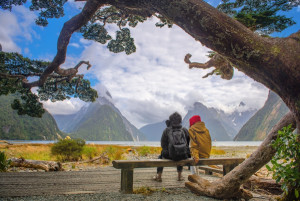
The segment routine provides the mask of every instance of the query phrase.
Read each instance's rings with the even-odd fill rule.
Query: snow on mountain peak
[[[98,100],[100,100],[100,101],[104,98],[110,102],[113,103],[113,99],[112,96],[105,86],[102,84],[98,84],[100,85],[96,86],[96,89],[98,93]]]

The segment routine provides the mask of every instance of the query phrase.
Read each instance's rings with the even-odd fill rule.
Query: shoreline
[[[129,146],[145,146],[160,147],[160,141],[88,141],[87,139],[86,144],[93,145],[110,145]],[[258,146],[263,142],[261,141],[212,141],[212,146],[218,146],[216,147],[223,146],[230,146],[232,147],[237,146],[235,147],[242,146]],[[56,142],[58,141],[56,140],[48,140],[50,141],[42,140],[5,140],[8,142],[12,144],[52,144]]]

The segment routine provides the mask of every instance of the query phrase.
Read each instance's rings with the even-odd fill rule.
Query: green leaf
[[[298,198],[299,198],[299,192],[296,188],[295,190],[295,197]]]

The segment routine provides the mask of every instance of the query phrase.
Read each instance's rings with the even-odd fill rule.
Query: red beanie
[[[190,127],[197,122],[201,122],[201,117],[199,115],[195,115],[193,116],[189,119],[190,125]]]

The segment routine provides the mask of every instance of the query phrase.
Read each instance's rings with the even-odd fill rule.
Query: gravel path
[[[149,195],[137,194],[123,194],[119,192],[120,188],[120,170],[110,167],[100,167],[96,164],[92,166],[79,165],[77,164],[74,170],[70,164],[68,169],[73,171],[53,172],[38,172],[30,170],[17,170],[21,172],[12,172],[0,173],[0,201],[9,201],[13,200],[24,201],[42,201],[46,200],[53,201],[66,201],[64,200],[85,201],[93,200],[102,201],[129,201],[133,200],[158,201],[190,201],[199,200],[216,201],[216,199],[195,195],[188,189],[183,186],[185,181],[177,182],[177,175],[175,167],[164,169],[163,178],[163,182],[156,182],[151,179],[156,174],[156,168],[134,169],[134,189],[138,189],[144,187],[148,187],[157,191]],[[235,149],[235,152],[229,155],[233,157],[245,157],[247,153],[252,153],[253,147],[245,147],[250,150],[240,149]],[[270,196],[254,194],[254,198],[250,201],[273,200]],[[220,178],[216,176],[201,175],[204,179],[213,180]],[[184,167],[183,175],[186,179],[190,172]],[[158,156],[147,156],[150,158]],[[226,147],[221,147],[226,151]],[[128,156],[128,158],[137,156]],[[228,157],[228,154],[223,156]]]
[[[123,194],[119,192],[120,186],[120,171],[112,167],[103,167],[97,169],[85,171],[48,172],[14,172],[0,173],[0,201],[7,201],[13,200],[32,201],[46,200],[55,201],[76,200],[84,201],[88,200],[113,201],[149,200],[172,201],[189,201],[200,200],[215,201],[216,199],[196,195],[190,192],[190,190],[184,187],[184,181],[176,181],[177,175],[176,168],[164,168],[163,182],[156,182],[151,179],[156,172],[156,168],[134,169],[134,189],[138,189],[144,187],[148,187],[157,191],[149,195],[137,194]],[[255,198],[251,201],[266,200],[271,200],[270,198],[255,194]],[[214,180],[219,178],[217,176],[202,175],[205,179]],[[189,172],[185,167],[182,175],[186,178]]]
[[[184,187],[184,181],[177,181],[177,175],[176,168],[164,168],[163,181],[159,182],[153,181],[152,178],[156,172],[156,168],[134,169],[134,189],[146,187],[156,191],[150,195],[136,194],[123,194],[119,192],[120,186],[120,170],[110,167],[103,167],[94,170],[84,171],[49,172],[14,172],[0,173],[0,200],[6,201],[11,200],[22,200],[26,201],[37,200],[51,200],[55,201],[66,200],[114,200],[118,201],[122,200],[198,200],[200,197],[192,193],[188,189]],[[183,175],[186,179],[189,173],[188,169],[184,169]],[[216,199],[204,197],[199,200],[206,200],[212,201]],[[219,177],[208,177],[212,179],[216,179]]]

